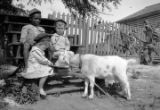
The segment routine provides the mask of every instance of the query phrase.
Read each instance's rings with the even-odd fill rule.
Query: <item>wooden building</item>
[[[160,25],[160,3],[152,5],[145,7],[145,8],[130,15],[118,21],[117,22],[117,23],[124,24],[131,26],[132,26],[139,27],[137,26],[143,27],[143,23],[145,19],[146,20],[147,19],[151,24],[154,28],[159,27]]]

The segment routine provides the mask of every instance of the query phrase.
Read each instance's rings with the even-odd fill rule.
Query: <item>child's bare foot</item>
[[[46,96],[47,95],[45,91],[42,89],[40,89],[40,94]]]
[[[46,99],[47,95],[45,91],[42,89],[40,89],[40,95],[41,99]]]

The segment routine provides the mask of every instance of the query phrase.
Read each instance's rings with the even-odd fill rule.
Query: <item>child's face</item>
[[[40,13],[36,13],[32,15],[31,18],[31,23],[36,26],[38,26],[40,23],[41,18],[41,14]]]
[[[65,24],[62,22],[57,22],[56,25],[56,33],[60,35],[63,35],[65,30]]]
[[[45,49],[49,48],[50,44],[49,45],[49,41],[45,41],[44,40],[43,45]]]

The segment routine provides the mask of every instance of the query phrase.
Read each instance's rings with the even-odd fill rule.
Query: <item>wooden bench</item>
[[[156,56],[152,58],[152,64],[160,64],[160,57],[158,56]]]
[[[4,40],[5,54],[9,62],[16,65],[19,64],[21,63],[19,62],[23,62],[23,47],[21,43],[19,41],[22,27],[25,25],[29,24],[29,22],[30,22],[28,17],[21,16],[9,15],[1,15],[2,18],[1,23],[3,25],[3,29],[1,30],[3,33]],[[55,25],[54,27],[55,20],[45,19],[41,19],[41,25],[46,31],[46,33],[51,34],[55,33]],[[80,48],[83,46],[79,45],[79,36],[77,35],[69,35],[68,37],[70,41],[71,45],[71,51],[78,53]]]

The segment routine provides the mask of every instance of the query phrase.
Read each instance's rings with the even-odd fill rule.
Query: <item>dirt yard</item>
[[[135,67],[138,72],[130,74],[129,75],[130,80],[131,88],[132,99],[129,101],[125,100],[125,99],[118,96],[112,96],[96,97],[92,100],[81,98],[82,90],[68,93],[61,94],[61,95],[57,97],[57,95],[51,94],[47,97],[47,99],[39,101],[35,104],[31,105],[27,105],[16,107],[11,107],[11,109],[9,110],[160,110],[160,66],[137,66],[139,67]],[[50,92],[54,91],[58,88],[55,87],[51,87],[49,91]],[[70,89],[69,85],[67,88]]]

